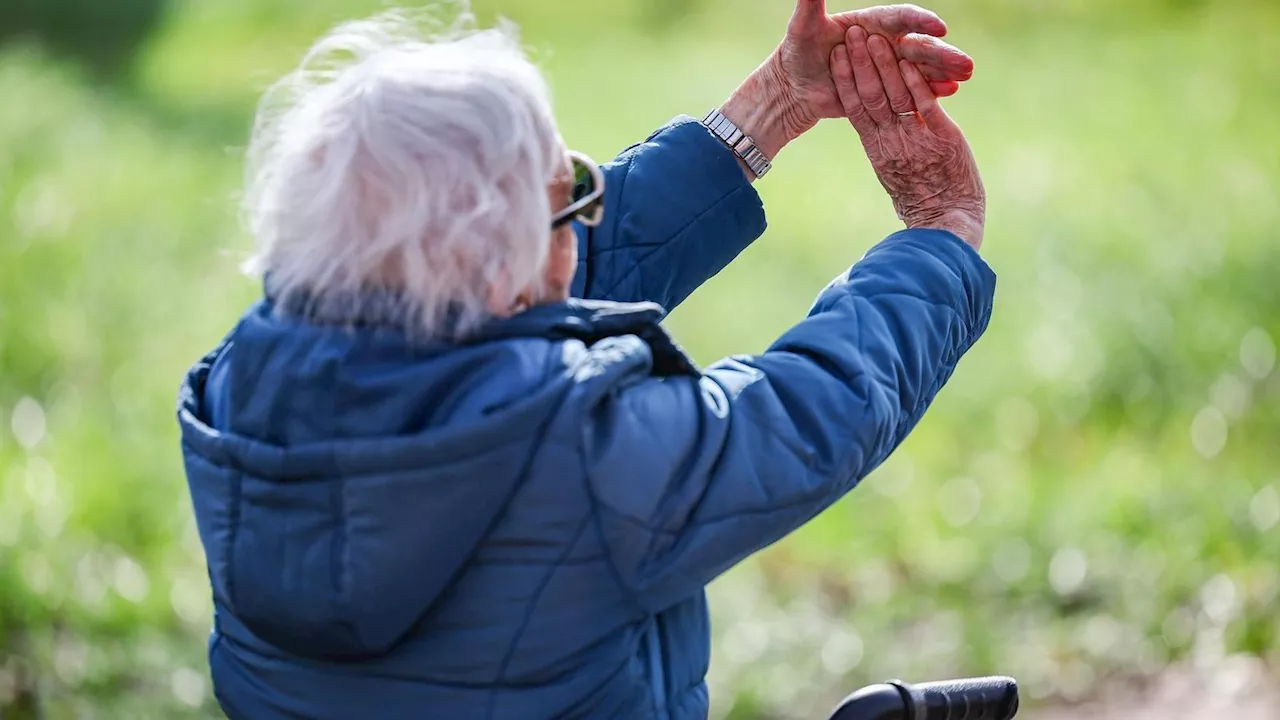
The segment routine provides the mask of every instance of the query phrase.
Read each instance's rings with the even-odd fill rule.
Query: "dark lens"
[[[587,196],[595,190],[593,176],[589,169],[584,162],[574,159],[572,164],[574,169],[575,174],[572,201],[576,202]]]
[[[602,216],[603,208],[603,196],[583,207],[575,216],[575,219],[590,227],[599,224]]]

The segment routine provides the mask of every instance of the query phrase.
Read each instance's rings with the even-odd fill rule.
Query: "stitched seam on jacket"
[[[846,490],[842,487],[835,490],[828,488],[823,491],[808,493],[788,503],[761,508],[745,509],[729,515],[685,523],[678,529],[674,530],[654,526],[644,520],[631,515],[598,498],[598,503],[615,515],[636,526],[652,532],[670,536],[675,536],[691,528],[702,527],[742,517],[781,512],[841,494]],[[806,463],[812,473],[821,475],[830,473],[835,469],[843,470],[857,449],[850,447],[830,469],[817,469],[810,463]],[[931,305],[945,308],[958,318],[963,319],[955,308],[944,303],[931,301],[906,293],[879,293],[867,299],[895,296],[914,298]],[[906,419],[895,427],[895,434],[899,434],[903,424],[918,416],[922,408],[937,392],[922,394],[921,398],[908,413]],[[958,362],[957,353],[953,350],[946,354],[945,361],[928,386],[933,388],[945,373],[945,368]],[[762,427],[786,445],[792,446],[771,423],[761,423]],[[773,352],[787,352],[804,358],[802,353],[786,350]],[[758,418],[753,411],[748,410],[748,414]],[[846,295],[851,300],[853,295]]]
[[[687,695],[703,686],[706,681],[706,677],[700,677],[692,680],[687,683],[680,689],[668,692],[668,699],[675,699]]]
[[[626,583],[619,568],[611,545],[608,541],[603,528],[603,519],[600,512],[602,505],[616,514],[616,510],[602,502],[594,490],[591,479],[591,475],[585,455],[585,436],[584,441],[577,447],[587,497],[591,510],[591,519],[595,529],[597,539],[604,551],[607,568],[614,581],[632,603],[639,614],[646,615],[651,614],[640,600],[635,589]]]
[[[873,295],[858,295],[846,291],[845,296],[851,299],[855,298],[870,301],[878,300],[884,298],[889,298],[898,297],[912,299],[934,307],[940,307],[948,310],[960,317],[963,322],[964,319],[962,314],[954,305],[943,300],[935,300],[911,293],[899,291],[888,291],[878,292]]]
[[[646,521],[623,511],[598,497],[590,486],[590,477],[585,470],[586,464],[584,459],[584,475],[587,479],[588,489],[594,506],[603,507],[615,515],[638,527],[657,533],[674,536],[690,528],[699,527],[750,515],[760,515],[783,511],[810,503],[817,499],[838,493],[829,490],[822,492],[809,493],[788,503],[740,511],[729,515],[701,520],[682,524],[679,529],[673,530],[652,526]],[[788,447],[794,447],[772,424],[766,423],[761,426]],[[821,472],[810,463],[806,462],[811,474],[822,474],[826,471]],[[619,581],[624,589],[631,591],[618,575]],[[601,527],[599,531],[603,544],[605,538]],[[610,565],[617,571],[610,553]],[[754,415],[753,410],[747,413]]]
[[[680,229],[635,259],[635,263],[604,295],[610,295],[625,282],[638,272],[642,264],[655,254],[668,247],[672,241],[689,231],[691,227],[716,210],[729,200],[749,189],[749,188],[736,188],[714,202],[707,208],[689,221]],[[620,216],[617,224],[621,223]],[[615,236],[617,231],[615,226]]]
[[[575,533],[572,540],[565,546],[555,564],[548,569],[528,604],[523,618],[510,644],[497,673],[496,683],[501,684],[504,680],[508,668],[525,633],[544,592],[552,579],[559,570],[563,561],[577,546],[587,528],[590,524],[590,518],[585,518]],[[498,694],[495,690],[490,695],[486,717],[492,718],[495,711],[498,698]]]
[[[626,185],[633,167],[637,153],[632,153],[627,159],[624,170],[621,174],[617,196],[619,200],[624,196]],[[612,230],[612,238],[616,244],[619,234],[619,229],[623,217],[621,213],[615,213]],[[599,298],[605,298],[613,290],[598,292],[593,292],[589,285],[584,285],[586,297]],[[595,258],[606,253],[602,252],[594,256]],[[616,288],[617,282],[613,287]]]
[[[477,562],[486,566],[511,567],[549,566],[557,564],[561,567],[580,567],[605,562],[607,557],[602,554],[583,558],[573,559],[567,559],[561,562],[551,561],[541,561],[518,558],[477,558]]]
[[[597,533],[609,559],[609,566],[615,580],[623,590],[633,597],[640,610],[646,610],[634,595],[635,590],[623,582],[603,532],[599,509],[603,507],[622,520],[650,533],[676,536],[693,528],[704,527],[729,520],[752,516],[784,512],[819,501],[828,502],[848,491],[842,482],[838,488],[827,488],[821,492],[808,493],[788,503],[740,511],[727,516],[686,523],[676,530],[657,528],[622,511],[599,498],[592,488],[584,456],[583,467],[597,525]],[[857,296],[869,300],[888,297],[907,297],[935,307],[943,307],[964,325],[965,316],[951,304],[928,299],[915,294],[900,292],[883,292],[870,296]],[[895,427],[895,436],[900,435],[902,427],[920,414],[921,407],[928,404],[930,398],[936,396],[936,392],[923,394],[905,420]],[[958,362],[960,353],[953,347],[945,355],[946,360],[929,385],[936,388],[940,379],[946,374],[946,368]],[[835,466],[843,473],[857,448],[850,448]],[[790,447],[770,422],[762,426]],[[855,295],[846,292],[844,299],[853,299]],[[973,333],[970,328],[966,328],[965,335],[970,337]],[[813,465],[806,463],[813,472]]]
[[[664,244],[665,241],[658,241],[656,242],[632,242],[622,247],[615,247],[605,248],[592,253],[591,257],[597,257],[613,253],[631,250],[641,247],[646,248],[657,248]]]
[[[812,463],[808,464],[811,470],[825,476],[839,473],[842,480],[850,471],[851,459],[859,449],[856,443],[850,442],[845,452],[837,457],[831,467],[817,468]],[[855,345],[860,349],[864,347],[862,334],[864,326],[861,315],[857,312],[855,296],[845,292],[832,306],[848,300],[854,307],[849,321],[854,325],[851,329],[856,333]],[[871,393],[866,372],[859,372],[848,380],[847,387],[857,397],[869,404],[871,400]],[[794,350],[785,351],[809,361],[831,376],[836,377],[827,367],[806,349],[805,353]],[[780,431],[774,430],[776,436],[782,437]]]
[[[234,478],[231,485],[231,500],[229,512],[226,548],[227,577],[226,582],[228,599],[233,605],[237,605],[235,574],[236,541],[241,520],[243,473],[237,469],[234,473]]]
[[[673,474],[677,477],[687,477],[698,464],[698,458],[692,454],[687,454]],[[662,536],[651,531],[642,556],[646,561],[654,555],[654,546]],[[660,437],[656,432],[651,423],[637,423],[650,433],[653,442],[647,444],[657,447],[661,447]],[[698,413],[696,435],[701,437],[705,423],[705,417],[703,413]],[[726,449],[723,443],[713,462],[712,467],[718,466],[724,456]],[[709,485],[703,487],[703,491],[695,502],[695,506],[701,503],[710,489]],[[657,511],[661,517],[661,507],[667,503],[660,503]],[[635,417],[633,412],[631,417]]]
[[[686,530],[751,515],[760,515],[786,511],[793,508],[812,503],[816,499],[837,495],[841,492],[829,490],[824,492],[807,494],[801,498],[789,503],[734,513],[727,516],[682,524],[680,528],[675,530],[654,527],[645,521],[634,517],[599,498],[592,486],[591,477],[585,457],[585,441],[584,437],[582,461],[583,475],[595,522],[597,535],[601,544],[605,549],[610,571],[619,587],[631,598],[639,611],[647,615],[650,611],[639,599],[637,590],[625,582],[613,556],[612,547],[606,538],[599,509],[603,508],[633,525],[649,532],[651,536],[645,552],[646,559],[652,554],[652,546],[656,539],[653,535],[677,536]],[[765,425],[766,429],[787,444],[786,440],[779,435],[777,430],[770,425]]]
[[[826,472],[826,468],[818,468],[812,460],[810,449],[786,436],[777,426],[777,422],[773,416],[766,412],[749,405],[733,409],[750,417],[747,417],[768,431],[773,437],[790,450],[799,458],[804,459],[806,467],[814,472],[821,473]],[[805,355],[792,351],[776,351],[783,352],[807,359]]]
[[[803,498],[766,508],[755,508],[744,510],[728,515],[683,524],[680,529],[672,530],[661,528],[656,528],[645,522],[619,510],[610,504],[601,502],[600,506],[614,514],[620,519],[653,533],[659,533],[673,536],[678,535],[692,528],[704,527],[744,517],[785,512],[824,498],[841,494],[839,490],[834,491],[828,488],[824,492],[807,494]]]
[[[953,342],[947,354],[946,360],[941,367],[930,386],[930,392],[922,395],[912,413],[898,426],[898,432],[902,433],[902,428],[914,419],[918,420],[920,415],[923,411],[923,406],[928,405],[939,393],[949,376],[948,367],[951,373],[965,352]],[[971,346],[976,341],[971,332],[965,332],[966,347]]]
[[[882,463],[905,438],[901,436],[904,428],[918,422],[923,412],[940,389],[940,384],[957,362],[961,353],[957,352],[952,343],[948,342],[937,372],[929,384],[930,391],[920,394],[914,406],[905,412],[903,418],[893,427],[893,436],[899,442],[883,454],[880,447],[873,448],[874,452],[872,458],[877,464]],[[909,293],[889,291],[875,294],[866,298],[868,300],[889,297],[903,297],[916,300],[932,307],[940,307],[948,311],[953,318],[966,325],[965,318],[955,306],[944,302],[931,300]],[[838,467],[844,472],[857,449],[856,445],[849,448]],[[859,347],[863,347],[861,323],[858,327],[859,336],[857,343]],[[854,299],[858,296],[846,293],[844,299]],[[865,454],[861,460],[865,464],[868,459]],[[948,328],[948,341],[951,331],[953,326]],[[881,441],[892,441],[889,437]]]
[[[331,548],[331,570],[334,574],[333,585],[340,606],[349,605],[349,600],[343,596],[348,588],[353,584],[348,577],[349,565],[345,562],[349,540],[349,519],[346,514],[346,483],[340,471],[335,473],[330,485],[330,489],[333,517],[338,519]],[[335,455],[333,464],[337,468],[341,468]]]
[[[519,478],[503,500],[500,512],[495,515],[476,544],[448,580],[444,587],[450,589],[455,588],[459,578],[465,574],[475,560],[476,555],[497,526],[503,521],[511,503],[524,486],[539,455],[535,452],[526,459],[521,468]],[[418,628],[433,613],[443,597],[447,596],[450,590],[446,590],[427,605],[414,621],[413,627]],[[544,445],[551,425],[555,419],[554,416],[538,426],[535,447],[540,447]],[[549,364],[552,362],[549,357],[544,361]],[[497,702],[494,696],[491,702]]]

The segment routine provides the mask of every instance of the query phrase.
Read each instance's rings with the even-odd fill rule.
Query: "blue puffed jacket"
[[[464,343],[412,343],[390,327],[341,329],[285,313],[268,298],[249,310],[221,345],[192,368],[181,390],[179,417],[185,466],[216,605],[209,660],[217,698],[231,719],[498,718],[705,718],[710,640],[704,586],[736,563],[799,527],[849,491],[903,440],[989,321],[995,277],[975,252],[946,231],[904,231],[887,239],[820,293],[809,314],[759,356],[735,356],[700,370],[659,325],[663,315],[757,238],[766,226],[760,201],[731,154],[701,126],[685,117],[607,165],[606,224],[581,236],[578,299],[491,323]]]

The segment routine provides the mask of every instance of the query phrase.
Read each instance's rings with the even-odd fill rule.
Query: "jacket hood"
[[[692,366],[657,326],[663,312],[658,306],[579,302],[542,308],[493,324],[464,344],[414,345],[398,332],[374,328],[338,329],[280,315],[265,301],[249,311],[222,345],[190,370],[179,403],[185,466],[217,604],[262,640],[294,655],[322,659],[345,659],[385,655],[427,615],[504,512],[573,379],[573,359],[559,339],[580,338],[589,346],[595,339],[631,332],[663,347],[654,360],[685,372]]]

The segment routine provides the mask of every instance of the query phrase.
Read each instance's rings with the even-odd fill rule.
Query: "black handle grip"
[[[862,688],[845,699],[831,716],[829,720],[915,720],[912,716],[907,714],[909,700],[897,684],[883,683]]]
[[[1019,698],[1016,680],[1008,677],[988,677],[919,684],[915,685],[897,681],[866,687],[846,698],[832,716],[830,720],[1012,720],[1019,710]]]
[[[1011,720],[1020,708],[1017,681],[1008,677],[985,677],[910,685],[898,684],[910,698],[915,713],[906,717],[921,720]]]

